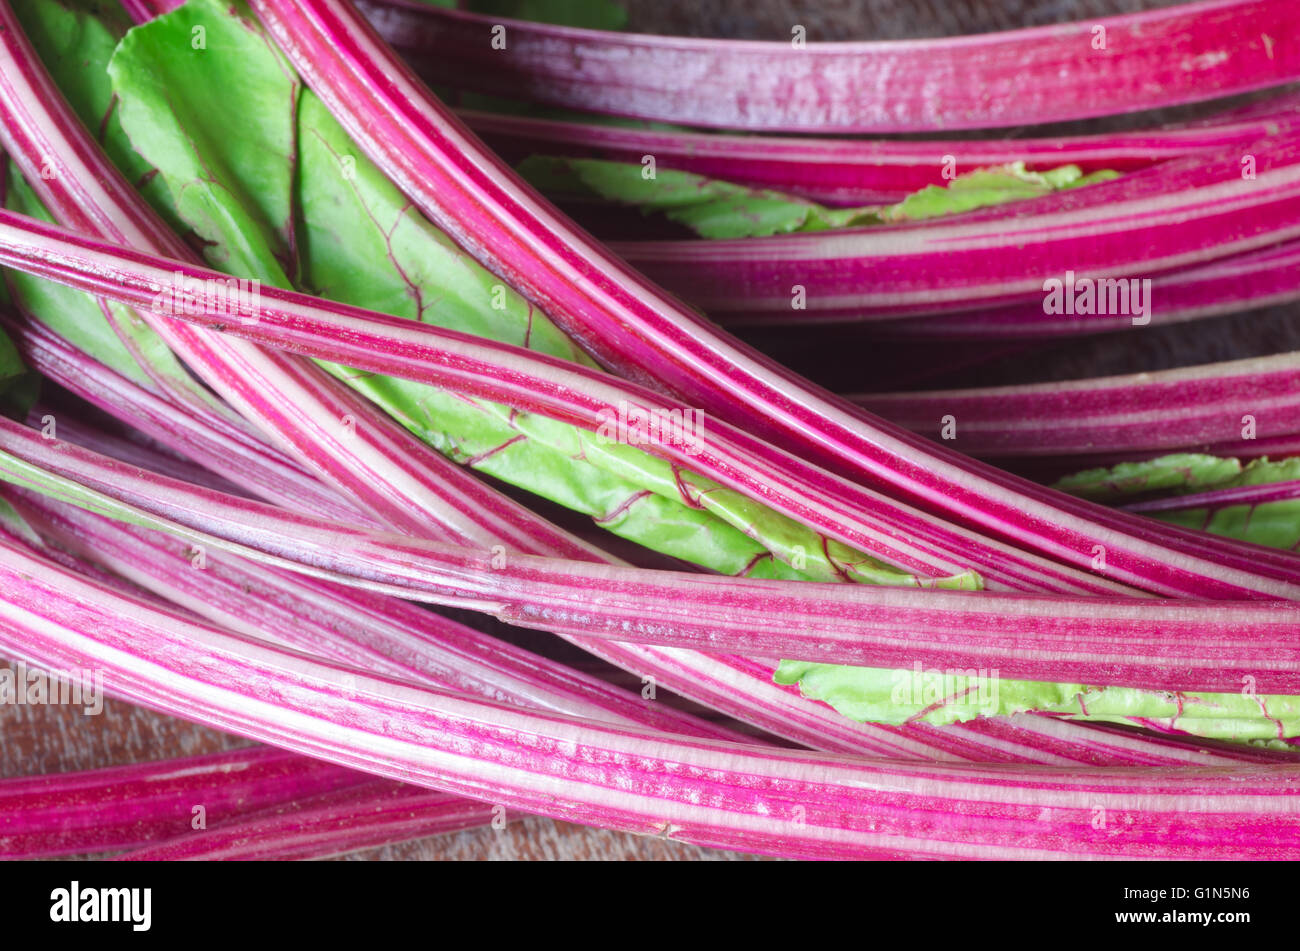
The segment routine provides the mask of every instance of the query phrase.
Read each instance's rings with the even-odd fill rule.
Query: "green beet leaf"
[[[166,190],[147,162],[136,153],[122,130],[106,66],[119,38],[130,25],[118,6],[101,5],[90,0],[14,0],[13,7],[29,39],[66,98],[128,179],[137,182],[148,199],[173,225],[180,226]],[[104,307],[92,296],[6,269],[5,278],[12,305],[129,380],[151,391],[170,390],[198,403],[217,408],[218,401],[192,378],[167,346],[132,310],[113,303]],[[5,175],[5,208],[48,221],[53,220],[36,195],[7,159]]]
[[[1094,722],[1123,722],[1144,721],[1197,736],[1240,741],[1275,741],[1300,735],[1300,697],[1255,695],[1248,682],[1240,693],[1165,692],[1130,688],[1048,683],[1002,679],[996,670],[943,671],[921,668],[889,670],[783,660],[773,679],[779,684],[798,684],[803,696],[830,704],[840,713],[859,722],[951,724],[985,716],[997,716],[1028,712],[1050,713]]]
[[[1163,491],[1201,491],[1219,487],[1238,475],[1243,470],[1238,460],[1193,453],[1177,453],[1142,462],[1125,462],[1114,466],[1090,469],[1059,479],[1053,487],[1077,496],[1095,501],[1106,502],[1122,501],[1127,497]]]
[[[1003,680],[994,671],[946,672],[922,670],[888,670],[784,660],[775,675],[777,683],[798,686],[805,697],[825,702],[853,720],[897,724],[913,721],[940,724],[965,721],[977,717],[1041,711],[1099,722],[1147,721],[1202,737],[1260,742],[1300,736],[1300,696],[1257,696],[1247,682],[1239,694],[1152,691],[1127,688]],[[1090,470],[1060,480],[1056,486],[1085,497],[1122,502],[1135,495],[1161,491],[1176,495],[1300,480],[1300,458],[1254,461],[1243,468],[1238,460],[1199,454],[1175,454],[1155,460]],[[1150,514],[1163,521],[1263,545],[1293,550],[1300,544],[1300,499],[1248,505],[1159,511]]]
[[[246,14],[212,0],[195,1],[128,34],[108,67],[120,102],[121,121],[134,146],[160,172],[185,223],[200,235],[213,266],[277,286],[293,286],[348,303],[524,346],[564,359],[590,362],[547,317],[467,255],[419,213],[360,151],[314,95],[304,88]],[[607,529],[659,551],[716,571],[789,574],[796,577],[917,585],[919,581],[868,556],[823,540],[818,534],[718,486],[703,505],[681,493],[700,478],[686,472],[679,483],[668,464],[631,446],[606,446],[598,436],[486,402],[462,399],[420,384],[337,366],[326,368],[372,400],[411,432],[454,459],[590,516]],[[206,29],[206,48],[193,50],[188,39],[199,25]],[[241,95],[221,98],[204,91],[237,87]],[[942,583],[974,586],[975,576],[960,576]],[[255,114],[242,121],[247,102],[256,103]]]
[[[1041,173],[1026,170],[1022,163],[976,170],[954,178],[946,187],[930,186],[893,205],[833,209],[780,191],[756,189],[681,171],[658,168],[650,162],[640,164],[591,159],[531,155],[518,165],[519,174],[544,193],[557,199],[609,201],[638,208],[644,214],[661,213],[705,238],[723,239],[830,230],[932,218],[1032,198],[1117,177],[1117,173],[1104,171],[1085,176],[1077,166],[1069,165]]]

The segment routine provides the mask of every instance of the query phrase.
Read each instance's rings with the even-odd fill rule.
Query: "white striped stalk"
[[[771,670],[739,658],[713,657],[696,652],[633,645],[591,644],[582,645],[610,661],[652,677],[659,687],[689,696],[768,731],[814,747],[848,752],[862,751],[916,758],[946,758],[946,749],[955,741],[943,731],[856,724],[771,682]],[[200,421],[166,412],[150,395],[51,335],[42,335],[38,327],[21,327],[19,339],[34,366],[127,422],[169,441],[176,449],[206,462],[226,460],[226,445]],[[323,506],[320,497],[303,497],[309,484],[273,483],[269,486],[245,466],[235,466],[255,494],[299,512],[332,518],[340,517],[336,506]],[[961,757],[977,756],[980,743],[966,743]],[[126,460],[156,470],[157,459]],[[373,527],[373,522],[358,516],[340,520]],[[1074,741],[1087,747],[1090,732],[1083,729]],[[59,432],[72,435],[77,443],[76,430],[63,425]]]
[[[46,668],[100,670],[114,690],[147,706],[347,766],[524,811],[708,846],[808,858],[895,857],[1061,858],[1084,857],[1294,858],[1300,855],[1300,767],[1241,765],[1223,768],[1106,769],[909,764],[669,737],[659,734],[528,712],[348,670],[166,613],[104,589],[6,543],[0,545],[0,579],[7,593],[0,649]]]
[[[337,486],[382,521],[401,530],[449,539],[466,538],[490,544],[501,538],[512,547],[527,549],[536,542],[516,524],[528,516],[509,511],[510,503],[479,512],[477,480],[414,437],[320,369],[306,362],[170,320],[145,306],[136,313],[218,393],[326,483]],[[63,99],[36,56],[6,2],[0,7],[0,140],[55,218],[80,231],[193,262],[197,257],[144,202],[114,168]],[[576,555],[589,547],[551,526],[544,541]]]
[[[1292,302],[1300,295],[1300,241],[1290,240],[1261,250],[1227,257],[1202,265],[1151,274],[1149,292],[1139,287],[1146,312],[1136,318],[1121,306],[1112,311],[1107,297],[1106,314],[1045,313],[1043,292],[1014,297],[1002,302],[973,304],[969,301],[924,302],[867,314],[859,310],[790,310],[715,315],[724,326],[799,327],[871,322],[872,337],[894,340],[1035,340],[1130,330],[1135,326],[1152,326],[1184,322]]]
[[[59,773],[0,780],[0,858],[11,860],[121,850],[192,833],[196,806],[202,806],[203,821],[215,826],[269,806],[367,783],[366,774],[276,749],[253,747],[217,754],[156,761],[71,773]]]
[[[257,305],[257,320],[247,325],[210,312],[208,283],[218,273],[110,246],[10,212],[0,211],[0,261],[95,293],[130,302],[145,300],[162,288],[164,293],[190,296],[197,304],[184,319],[217,327],[255,341],[381,373],[409,378],[471,396],[482,397],[601,433],[617,406],[630,415],[689,411],[685,406],[662,407],[654,392],[583,367],[506,344],[272,288],[263,293]],[[1091,580],[943,523],[762,443],[724,422],[710,420],[686,438],[662,438],[644,449],[741,492],[825,534],[912,571],[956,573],[969,565],[997,588],[1105,592],[1125,589],[1100,578]],[[1235,587],[1210,593],[1243,596],[1253,591],[1294,598],[1299,558],[1287,553],[1199,535],[1202,564],[1214,553],[1221,585],[1235,579]],[[959,561],[937,561],[935,552],[961,545]],[[1183,540],[1187,533],[1166,529],[1160,534]],[[688,488],[682,489],[683,501],[697,505]],[[1177,565],[1180,554],[1170,548],[1168,559]]]
[[[957,172],[1021,162],[1034,171],[1074,164],[1086,173],[1101,170],[1129,171],[1196,152],[1246,146],[1296,125],[1295,94],[1283,94],[1244,110],[1234,110],[1201,122],[1125,132],[1039,138],[940,140],[856,139],[722,134],[643,128],[457,109],[457,116],[498,151],[512,156],[545,155],[596,157],[607,160],[640,163],[645,155],[653,155],[658,168],[675,169],[752,187],[770,189],[834,205],[892,204],[927,186],[945,186],[943,156],[951,156]],[[785,316],[792,321],[811,318],[815,312],[799,311]]]
[[[261,344],[334,361],[360,369],[409,378],[471,396],[478,396],[599,432],[620,405],[629,413],[686,412],[685,406],[662,407],[657,394],[604,373],[513,346],[279,289],[263,289],[251,318],[212,312],[217,271],[126,250],[0,209],[0,262],[85,290],[142,306],[161,292],[195,300],[182,319]],[[1120,591],[1117,583],[1062,567],[944,523],[766,445],[722,421],[709,420],[687,439],[663,439],[642,448],[734,489],[819,532],[909,571],[925,575],[954,575],[973,568],[989,583],[1015,588],[1035,585],[1058,591]],[[1237,583],[1241,588],[1255,581],[1248,568]],[[698,505],[684,486],[683,502]]]
[[[227,860],[292,860],[315,859],[447,833],[486,824],[501,815],[498,807],[411,786],[382,780],[280,804],[226,821],[204,830],[156,841],[115,858],[124,861]],[[1152,756],[1144,761],[1153,765],[1229,765],[1234,760],[1170,743],[1170,757]],[[1096,734],[1131,755],[1149,745],[1139,737],[1112,731],[1107,738],[1100,729]],[[1081,750],[1076,761],[1098,766],[1095,751]],[[1277,761],[1266,751],[1259,751],[1257,762]],[[1015,718],[999,721],[1013,736]],[[1231,751],[1231,755],[1249,754],[1247,749]],[[1045,718],[1027,717],[1040,722]]]
[[[177,411],[173,404],[126,379],[68,343],[37,321],[14,321],[0,313],[0,325],[18,347],[27,365],[76,395],[219,476],[274,503],[298,511],[312,512],[359,524],[380,525],[377,520],[258,440],[236,438],[199,417]],[[56,426],[66,430],[69,420],[56,420]]]
[[[995,727],[984,723],[938,728],[921,725],[911,728],[886,727],[874,728],[883,733],[893,732],[901,741],[916,740],[907,733],[934,733],[944,751],[955,748],[967,756],[998,761],[1117,763],[1228,763],[1234,760],[1256,760],[1269,754],[1244,749],[1225,748],[1221,755],[1213,755],[1199,747],[1171,742],[1161,745],[1136,736],[1128,737],[1126,745],[1106,741],[1105,732],[1058,723],[1039,717],[1019,717],[1019,724],[1003,720]],[[374,818],[382,834],[396,836],[432,831],[449,816],[475,814],[472,806],[430,802],[428,817],[413,817],[413,824],[398,824],[396,830],[386,817],[387,793],[376,793],[377,803],[355,802],[358,815],[353,824],[370,830]],[[309,835],[312,848],[332,848],[339,845],[336,837]],[[186,840],[175,845],[183,852],[206,847]],[[359,839],[345,837],[345,843],[357,843]],[[97,551],[102,548],[102,536],[96,542]],[[1051,749],[1053,741],[1064,753]],[[257,826],[263,832],[269,832],[265,825]],[[922,753],[934,753],[922,746]],[[900,748],[890,753],[908,752]]]
[[[1300,353],[1289,353],[1159,371],[1068,381],[953,390],[853,395],[850,400],[918,434],[938,438],[942,418],[952,416],[956,422],[953,447],[973,455],[1002,458],[1079,453],[1131,453],[1215,444],[1241,438],[1244,416],[1255,418],[1258,439],[1300,434]]]
[[[371,410],[328,377],[310,367],[162,319],[154,327],[192,363],[216,375],[208,380],[247,412],[257,415],[283,437],[287,431],[309,462],[325,465],[320,473],[392,524],[439,538],[461,537],[523,549],[597,558],[597,548],[583,545],[500,494],[490,490]],[[38,179],[51,193],[44,196],[50,206],[93,232],[133,237],[141,247],[160,247],[179,254],[186,251],[113,168],[68,109],[24,38],[7,5],[0,4],[6,29],[0,73],[11,136],[25,133],[35,144],[27,157],[58,163],[53,180]],[[379,456],[356,456],[371,438],[377,439]],[[620,661],[619,648],[609,646],[598,649],[608,660]],[[805,721],[834,720],[833,715],[805,712]],[[341,425],[348,416],[358,421],[351,431]],[[732,707],[745,707],[745,698],[736,698]],[[760,681],[759,690],[770,690],[771,684]]]
[[[630,722],[686,735],[736,739],[739,734],[675,713],[661,704],[637,702],[623,691],[406,603],[277,570],[255,569],[231,555],[211,560],[201,572],[192,568],[189,548],[170,539],[29,493],[11,499],[25,519],[62,548],[106,565],[119,575],[210,622],[365,670],[532,707],[617,722]],[[1036,762],[1146,763],[1248,760],[1261,754],[1246,747],[1223,746],[1220,755],[1165,741],[1159,749],[1131,734],[1125,743],[1102,734],[1052,726],[1048,717],[1017,717],[998,728],[976,723],[939,727],[913,723],[897,730],[900,758],[946,758],[902,747],[914,732],[931,733],[940,746],[967,753],[965,758]],[[723,657],[718,664],[740,670],[748,663],[757,679],[768,672],[751,660]],[[1043,745],[1044,734],[1066,741]],[[844,751],[863,751],[860,742]]]
[[[232,555],[205,557],[202,570],[193,567],[190,547],[173,539],[22,491],[10,494],[11,502],[27,521],[55,545],[106,568],[175,605],[224,628],[365,671],[532,708],[689,735],[735,740],[740,734],[638,696],[418,606],[279,569],[256,566]]]
[[[659,687],[685,695],[779,735],[818,748],[849,752],[860,751],[911,758],[979,758],[982,752],[1001,758],[1003,751],[980,741],[960,741],[955,735],[962,728],[898,727],[855,723],[772,682],[771,669],[744,659],[702,655],[697,652],[633,645],[595,644],[587,642],[583,646],[615,663],[651,676]],[[9,325],[35,367],[129,423],[168,441],[176,449],[208,463],[241,457],[237,447],[231,447],[198,420],[170,413],[153,397],[37,326]],[[258,470],[238,464],[230,475],[242,478],[256,494],[300,512],[338,518],[337,506],[322,507],[321,497],[302,497],[309,483],[275,482],[269,488]],[[1046,748],[1066,743],[1088,748],[1092,732],[1084,727],[1067,741],[1048,740]],[[1029,748],[1025,761],[1035,762],[1052,753]],[[372,524],[359,516],[342,520],[361,525]],[[141,459],[138,463],[156,469],[157,460]],[[69,433],[76,433],[64,424],[60,432]],[[959,745],[960,755],[946,752]]]
[[[1231,590],[1214,580],[1220,568],[1202,559],[1206,550],[1142,521],[1064,496],[934,447],[821,391],[725,336],[680,303],[662,294],[561,216],[497,160],[427,90],[344,0],[254,0],[253,6],[275,40],[363,150],[436,222],[463,246],[540,306],[608,366],[675,394],[685,403],[774,439],[813,462],[1027,549],[1076,566],[1091,565],[1098,545],[1105,547],[1111,577],[1160,593],[1231,597]]]
[[[751,655],[897,668],[919,662],[944,669],[991,668],[1012,679],[1127,686],[1150,689],[1232,692],[1250,677],[1261,693],[1300,694],[1300,647],[1293,636],[1300,627],[1300,607],[1293,602],[1150,601],[1144,599],[1026,595],[762,580],[639,569],[468,549],[351,528],[279,510],[101,460],[75,446],[50,447],[39,435],[0,420],[0,472],[5,479],[136,524],[162,529],[193,543],[366,589],[487,613],[516,625],[582,636]]]
[[[68,401],[62,400],[55,404],[35,403],[27,414],[26,425],[33,429],[41,429],[43,424],[56,419],[59,438],[83,447],[97,454],[199,486],[234,495],[244,496],[249,494],[245,489],[161,445],[152,442],[138,433],[117,431],[100,427],[80,419],[69,418]],[[356,522],[341,512],[333,517],[343,522],[380,527],[363,519]]]
[[[741,658],[705,655],[698,652],[636,645],[587,643],[582,646],[612,662],[642,673],[637,676],[652,678],[660,688],[688,696],[770,732],[816,748],[924,759],[977,759],[986,753],[1001,759],[1004,751],[979,739],[963,740],[956,736],[963,728],[901,727],[855,723],[772,682],[770,668]],[[176,450],[221,466],[226,458],[241,458],[237,447],[230,447],[200,421],[171,413],[152,396],[36,326],[11,325],[33,366],[129,423],[168,441]],[[236,465],[231,475],[242,478],[257,495],[300,512],[334,518],[340,515],[337,506],[322,507],[321,496],[305,497],[308,483],[275,482],[270,486],[248,466]],[[1024,761],[1037,762],[1053,755],[1049,749],[1065,744],[1088,749],[1093,731],[1081,727],[1068,739],[1049,738],[1042,750],[1027,746]],[[156,470],[157,459],[142,458],[131,462]],[[374,524],[358,516],[341,520],[360,525]],[[64,423],[60,433],[78,435]],[[947,752],[957,746],[961,753]]]
[[[61,190],[85,183],[85,188],[72,188],[61,208],[75,220],[87,219],[111,233],[140,235],[144,247],[169,245],[174,239],[112,167],[60,99],[15,23],[4,37],[5,68],[34,92],[41,89],[45,97],[18,98],[16,117],[42,130],[44,137],[68,146],[45,157],[60,163],[75,154],[81,166],[61,164],[54,182]],[[712,658],[692,652],[675,652],[667,669],[644,666],[661,658],[643,648],[582,641],[578,644],[612,662],[656,678],[661,685],[689,696],[702,695],[724,705],[727,711],[811,746],[858,742],[896,748],[898,732],[890,728],[854,727],[824,707],[781,692],[766,676],[737,676],[735,670],[717,669]],[[465,533],[464,518],[482,515],[482,531],[466,533],[528,549],[572,554],[572,545],[537,517],[477,482],[461,480],[440,464],[427,466],[427,476],[451,482],[452,505],[432,504],[428,498],[420,498],[430,516],[448,526],[448,534]],[[281,384],[264,391],[266,366],[253,373],[257,352],[239,350],[241,364],[233,360],[234,351],[226,349],[219,363],[231,386],[244,386],[249,400],[270,394],[272,412],[313,395]],[[339,484],[364,504],[377,479],[366,467],[344,465],[343,477],[355,480]],[[353,459],[331,431],[305,435],[330,464]],[[200,339],[220,346],[220,337],[186,337],[192,351]],[[76,178],[77,167],[95,173],[88,177]],[[927,749],[930,744],[908,741],[911,748]],[[183,335],[184,326],[159,324]],[[456,491],[472,493],[457,502]],[[520,539],[519,531],[531,532],[531,539]],[[403,523],[390,510],[385,517]],[[13,20],[6,6],[0,5],[6,17]],[[320,379],[321,386],[333,386],[331,381]],[[300,405],[319,406],[318,399]],[[506,512],[506,524],[496,515]]]
[[[561,107],[713,128],[819,133],[928,132],[1038,124],[1158,108],[1278,85],[1300,77],[1300,56],[1289,42],[1300,21],[1288,0],[1213,0],[1123,16],[963,37],[864,42],[768,42],[644,35],[569,28],[439,8],[412,0],[359,0],[359,6],[384,38],[407,53],[431,82]],[[169,10],[176,0],[132,0],[132,4]],[[492,44],[494,26],[507,30],[505,48]],[[1098,29],[1106,39],[1105,51],[1094,49]]]
[[[323,858],[488,825],[502,812],[500,806],[387,780],[375,780],[364,785],[286,802],[201,831],[153,843],[113,858],[117,861],[297,861]]]
[[[1001,759],[1003,751],[980,740],[964,741],[955,736],[962,728],[902,727],[853,723],[823,705],[801,699],[796,692],[772,683],[771,667],[734,657],[705,655],[698,652],[627,644],[602,644],[586,641],[582,647],[654,681],[658,687],[683,694],[770,732],[816,748],[925,759],[978,759],[984,752]],[[35,367],[132,425],[168,441],[175,449],[208,463],[243,457],[197,419],[171,414],[155,398],[36,326],[11,326]],[[255,494],[299,512],[339,518],[338,506],[322,506],[321,497],[308,494],[309,483],[273,482],[269,488],[257,469],[237,464],[232,475],[241,476]],[[1024,760],[1034,763],[1052,755],[1049,749],[1063,743],[1089,748],[1091,730],[1082,727],[1068,740],[1047,739],[1043,750],[1028,748]],[[142,458],[131,462],[156,470],[157,459]],[[374,525],[359,515],[341,520],[360,525]],[[59,432],[75,436],[77,432],[64,424]],[[947,752],[959,746],[959,755]]]
[[[1131,503],[1123,506],[1128,511],[1147,513],[1205,508],[1211,513],[1226,507],[1237,506],[1253,506],[1275,502],[1292,501],[1300,498],[1300,480],[1283,481],[1210,490],[1176,496],[1170,496]]]
[[[1070,275],[1131,280],[1174,269],[1195,267],[1300,237],[1300,135],[1293,129],[1247,146],[1196,154],[1106,182],[946,218],[914,223],[744,239],[652,241],[613,244],[610,248],[638,270],[709,313],[792,313],[792,286],[805,288],[801,306],[837,316],[884,317],[1037,297],[1044,301],[1047,278],[1068,281]],[[1258,165],[1243,171],[1243,153]]]
[[[759,689],[765,689],[770,690],[771,686],[759,681],[753,685]],[[720,684],[728,678],[722,677],[724,678],[715,678]],[[682,689],[682,687],[689,686],[689,683],[684,683],[684,685],[680,685],[678,689]],[[680,657],[675,657],[675,661],[681,661]],[[735,698],[729,698],[733,704],[735,702]],[[690,692],[689,690],[685,690],[685,692]]]
[[[277,750],[255,747],[225,753],[88,771],[0,781],[0,857],[18,859],[145,847],[123,857],[131,860],[188,858],[312,858],[486,823],[493,816],[488,805],[385,782],[365,783],[362,774]],[[1084,763],[1090,765],[1228,765],[1234,762],[1277,762],[1279,754],[1239,747],[1214,752],[1188,744],[1085,728],[1040,717],[1020,717],[948,727],[892,728],[903,743],[909,730],[939,734],[946,746],[958,745],[970,758],[996,762]],[[169,572],[170,566],[138,545],[135,562],[117,561],[115,568],[131,565]],[[102,543],[124,533],[128,544],[142,532],[119,527],[116,533],[101,532],[95,537],[96,553],[103,555]],[[102,523],[101,518],[58,506],[73,522]],[[208,832],[192,830],[194,805],[202,805]],[[286,626],[287,642],[303,639],[295,623]],[[961,746],[959,734],[970,731],[972,741]],[[1044,735],[1056,739],[1059,750],[1043,742]],[[347,787],[349,792],[339,797],[330,791]],[[185,571],[186,576],[207,576],[207,572]]]

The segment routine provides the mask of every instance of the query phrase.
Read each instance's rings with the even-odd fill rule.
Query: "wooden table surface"
[[[1000,0],[699,0],[630,0],[631,26],[638,31],[775,39],[788,37],[792,23],[804,24],[810,39],[899,38],[1012,28],[1171,5],[1170,0]],[[0,777],[78,770],[229,749],[246,741],[110,700],[99,717],[86,717],[78,708],[0,706]],[[350,854],[347,859],[744,859],[752,857],[702,849],[680,843],[608,832],[532,817],[495,832],[487,828]],[[1242,353],[1300,346],[1293,310],[1208,322],[1195,333],[1179,328],[1145,334],[1139,347],[1113,340],[1062,349],[1052,360],[1038,364],[1037,372],[1061,377],[1142,369],[1206,359],[1225,359]],[[1014,364],[1002,370],[1009,377],[1017,375]]]

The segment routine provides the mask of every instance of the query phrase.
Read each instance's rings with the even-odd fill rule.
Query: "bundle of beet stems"
[[[1129,376],[980,388],[832,395],[722,329],[874,333],[873,340],[1020,346],[1245,312],[1300,299],[1300,98],[1300,12],[1290,0],[1212,0],[1084,24],[902,43],[735,42],[624,34],[612,3],[575,4],[577,26],[535,23],[403,0],[261,0],[105,7],[80,0],[0,2],[0,138],[5,152],[0,343],[0,655],[55,679],[101,682],[110,696],[257,742],[226,753],[0,781],[0,856],[114,853],[126,858],[312,858],[535,814],[713,847],[799,858],[1300,858],[1300,364],[1292,353]],[[1198,104],[1194,119],[1111,132],[1009,137],[997,131]],[[1049,486],[982,462],[1047,464],[1072,474]],[[551,201],[591,222],[622,221],[618,242],[592,236]]]

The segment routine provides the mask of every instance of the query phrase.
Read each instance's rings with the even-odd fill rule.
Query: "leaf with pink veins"
[[[329,298],[519,345],[557,357],[591,363],[555,325],[424,218],[361,152],[315,96],[284,71],[284,59],[268,49],[258,26],[214,0],[198,0],[134,30],[114,55],[111,68],[125,129],[142,155],[162,172],[182,217],[208,240],[208,261],[224,271],[284,288],[291,283],[282,263],[289,239],[273,225],[290,208],[294,209],[295,284]],[[690,483],[710,498],[701,505],[683,497],[658,459],[630,445],[603,445],[600,437],[498,405],[462,399],[426,385],[328,364],[326,368],[370,399],[417,436],[453,459],[586,514],[603,528],[673,557],[724,573],[914,585],[917,580],[849,547],[831,543],[794,521],[692,474]],[[266,115],[241,124],[246,104],[208,93],[238,71],[237,88]],[[187,40],[195,26],[205,26],[206,49],[191,51]],[[239,123],[239,137],[220,134]],[[961,576],[960,584],[973,586],[974,576]],[[296,100],[296,124],[287,119]]]

